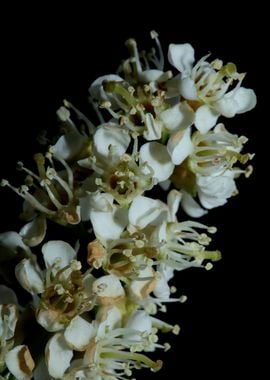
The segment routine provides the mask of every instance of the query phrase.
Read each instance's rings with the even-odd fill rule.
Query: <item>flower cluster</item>
[[[0,234],[1,262],[15,269],[13,280],[1,270],[0,303],[0,379],[127,380],[137,369],[146,367],[156,372],[161,368],[163,362],[151,360],[151,353],[157,349],[169,350],[170,344],[158,342],[160,333],[179,333],[180,328],[163,320],[161,312],[166,312],[166,304],[172,302],[184,302],[187,298],[172,285],[175,272],[192,267],[212,268],[212,263],[222,258],[219,250],[208,248],[215,228],[193,220],[185,220],[184,214],[198,219],[211,209],[225,204],[230,197],[237,194],[236,179],[243,173],[247,178],[252,172],[252,165],[245,165],[254,155],[241,152],[248,138],[229,132],[219,118],[225,119],[250,110],[256,105],[256,97],[253,91],[242,86],[244,74],[239,73],[233,63],[224,63],[218,59],[210,60],[210,53],[195,63],[194,50],[190,44],[170,44],[168,51],[170,69],[166,71],[164,55],[156,32],[151,32],[156,48],[148,52],[139,52],[135,39],[125,42],[131,56],[122,62],[116,74],[105,75],[95,80],[89,88],[90,102],[95,111],[98,122],[94,123],[66,99],[56,114],[65,133],[57,137],[44,153],[34,155],[35,169],[27,168],[22,162],[18,162],[18,170],[25,175],[24,183],[18,187],[3,178],[1,185],[10,188],[24,199],[22,217],[26,223],[19,232],[9,231]],[[50,240],[48,231],[53,221],[67,230],[66,239]],[[156,198],[162,192],[167,192],[166,202]],[[28,328],[37,333],[37,338],[27,335]],[[177,216],[179,205],[183,208],[180,221]],[[68,240],[75,230],[76,240]]]

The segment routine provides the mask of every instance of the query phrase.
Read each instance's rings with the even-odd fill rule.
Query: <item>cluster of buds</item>
[[[160,333],[179,333],[180,327],[163,320],[167,303],[183,302],[187,299],[173,284],[174,274],[187,268],[200,267],[209,270],[221,257],[220,251],[208,247],[217,228],[196,221],[211,209],[225,204],[230,197],[237,194],[236,179],[243,173],[247,178],[252,172],[252,165],[245,165],[254,155],[241,152],[248,138],[230,133],[218,119],[232,117],[250,110],[256,105],[256,97],[253,90],[241,87],[245,74],[238,73],[235,65],[205,56],[195,63],[194,50],[190,44],[169,44],[168,61],[171,66],[166,72],[164,55],[156,32],[151,32],[156,48],[147,53],[139,52],[135,39],[125,42],[131,56],[122,62],[116,74],[105,75],[95,80],[89,88],[90,102],[97,114],[95,124],[67,100],[57,112],[64,134],[54,140],[45,153],[39,153],[34,156],[36,169],[27,168],[22,162],[18,162],[18,170],[25,174],[24,183],[18,187],[3,178],[0,185],[10,188],[23,199],[23,211],[21,216],[26,222],[19,232],[12,231],[0,233],[1,262],[13,269],[13,280],[1,270],[2,284],[0,288],[0,379],[37,380],[61,379],[66,380],[126,380],[132,377],[135,369],[147,368],[158,372],[163,361],[151,359],[151,352],[160,349],[167,351],[170,347],[169,343],[159,342]],[[52,223],[56,223],[68,232],[65,239],[52,240],[48,237]],[[167,201],[157,199],[158,195],[165,192]],[[67,239],[75,232],[76,240]],[[185,213],[193,219],[185,220]]]

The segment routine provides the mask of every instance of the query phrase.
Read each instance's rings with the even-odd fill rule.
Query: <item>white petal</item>
[[[17,297],[14,291],[10,288],[4,285],[0,285],[0,303],[3,304],[12,304],[17,305],[18,303]]]
[[[139,78],[141,82],[149,83],[151,82],[155,82],[157,81],[163,76],[164,72],[160,70],[154,69],[150,69],[139,73]]]
[[[202,208],[194,199],[192,196],[185,192],[183,192],[183,196],[182,200],[181,205],[183,209],[188,215],[192,217],[197,218],[201,217],[207,213],[207,211]]]
[[[174,166],[171,160],[170,156],[167,151],[166,146],[156,142],[151,142],[143,145],[140,150],[140,158],[142,162],[147,162],[149,166],[153,169],[154,173],[154,178],[156,178],[159,182],[164,181],[169,178],[172,173],[174,169]]]
[[[105,158],[108,158],[110,153],[110,148],[114,154],[118,156],[123,155],[126,151],[129,145],[130,141],[130,137],[128,131],[121,128],[118,124],[112,123],[107,123],[99,127],[94,135],[93,141],[94,143],[94,150],[99,154]]]
[[[25,252],[30,253],[30,250],[23,241],[21,236],[17,232],[9,231],[10,232],[5,232],[0,234],[0,246],[1,254],[0,261],[6,256],[10,256],[11,257],[21,252],[21,251]]]
[[[23,259],[21,262],[16,265],[15,270],[15,274],[17,279],[23,288],[32,294],[38,294],[43,292],[44,290],[43,280],[42,273],[39,267],[33,260],[29,259]]]
[[[66,342],[71,349],[79,351],[84,351],[92,338],[93,338],[95,334],[95,330],[92,324],[88,322],[84,319],[78,316],[74,318],[73,318],[64,332],[64,337],[66,341]]]
[[[120,76],[113,74],[108,74],[110,75],[105,75],[98,78],[93,82],[89,88],[89,92],[91,96],[95,99],[99,101],[106,101],[108,100],[114,104],[115,106],[113,96],[110,94],[105,92],[102,83],[105,81],[114,81],[118,82],[119,81],[123,81],[123,80]]]
[[[170,288],[168,284],[166,279],[162,273],[158,272],[157,274],[158,274],[157,276],[155,289],[153,291],[154,295],[158,298],[165,299],[169,299],[170,297]]]
[[[61,322],[61,311],[59,311],[51,309],[39,309],[36,313],[36,318],[38,323],[46,330],[50,332],[55,332],[63,330],[65,328],[65,324]]]
[[[248,111],[254,108],[257,102],[256,96],[253,90],[242,87],[231,91],[224,96],[220,101],[216,102],[215,107],[221,114],[229,118],[235,116],[235,114],[240,114]]]
[[[94,191],[96,192],[89,193],[85,196],[81,198],[80,197],[81,216],[83,221],[88,221],[90,218],[90,212],[92,211],[96,211],[111,212],[113,209],[113,197],[111,194],[107,193],[101,193],[98,191]]]
[[[53,264],[57,262],[57,266],[58,270],[61,269],[70,264],[71,261],[76,258],[76,253],[74,249],[67,243],[59,240],[60,241],[50,241],[43,245],[42,247],[42,251],[46,267],[47,268],[51,267]]]
[[[99,338],[106,336],[108,329],[111,330],[120,327],[122,323],[122,314],[119,308],[114,306],[109,305],[111,306],[103,306],[99,307],[96,317],[96,321],[98,326],[98,330],[97,334]]]
[[[174,131],[180,129],[184,129],[192,125],[194,118],[194,113],[191,107],[186,103],[179,103],[169,108],[161,113],[160,117],[165,127],[166,128],[170,131]]]
[[[198,98],[198,96],[196,86],[193,80],[189,77],[184,77],[179,84],[179,87],[180,93],[185,99],[192,100],[197,100]]]
[[[171,157],[172,162],[176,165],[178,165],[182,163],[193,150],[193,145],[190,136],[191,128],[186,128],[188,129],[176,131],[169,139],[167,145],[167,149]]]
[[[112,210],[107,212],[91,210],[90,213],[90,218],[93,226],[94,232],[97,238],[102,241],[118,239],[120,235],[126,226],[128,221],[127,218],[127,211],[128,210],[114,207]]]
[[[137,311],[131,315],[125,327],[131,330],[134,330],[139,332],[137,333],[129,334],[128,339],[133,340],[139,341],[143,339],[141,333],[151,333],[152,325],[151,317],[144,311]]]
[[[145,125],[147,129],[143,132],[143,135],[145,139],[149,141],[156,140],[160,139],[161,137],[162,128],[159,122],[157,122],[154,118],[152,114],[148,113],[146,113],[145,118]]]
[[[45,349],[45,356],[48,369],[50,375],[54,378],[58,379],[62,379],[65,372],[68,368],[71,360],[73,356],[73,351],[68,347],[62,334],[58,333],[53,336],[48,342]]]
[[[16,379],[17,380],[30,380],[32,377],[32,371],[34,367],[35,364],[33,360],[29,350],[27,346],[23,345],[19,345],[14,348],[8,352],[5,358],[5,361],[7,366],[9,370]]]
[[[166,241],[167,237],[167,220],[161,223],[161,224],[156,226],[156,227],[151,235],[151,242],[152,242],[157,245],[158,245],[163,242]]]
[[[23,226],[19,232],[23,239],[23,242],[29,246],[32,247],[36,246],[42,242],[46,234],[47,226],[46,219],[44,216],[40,215],[41,216],[38,216],[30,222]]]
[[[138,276],[131,283],[129,287],[130,295],[140,300],[145,298],[154,290],[156,283],[156,279],[152,267],[146,267],[145,269],[141,270]]]
[[[98,192],[91,194],[91,208],[96,211],[110,212],[113,208],[113,197],[112,195],[108,193],[103,193]]]
[[[71,132],[67,133],[59,138],[53,147],[53,149],[54,155],[59,157],[65,160],[72,160],[75,156],[79,154],[87,140],[87,138],[76,131]]]
[[[168,59],[171,65],[172,65],[185,75],[191,73],[192,67],[195,59],[194,56],[194,50],[193,48],[190,44],[186,43],[184,44],[170,44],[169,46],[168,55]]]
[[[159,272],[161,272],[166,280],[167,282],[174,277],[174,269],[173,269],[165,264],[164,263],[160,263],[162,264],[159,267]]]
[[[1,300],[0,309],[0,332],[1,342],[3,342],[10,339],[14,337],[15,330],[18,318],[18,314],[16,305],[14,304],[9,304],[3,305],[2,302],[3,304],[5,300]]]
[[[214,126],[215,126],[217,120],[219,116],[219,114],[214,111],[211,110],[207,105],[203,105],[196,110],[195,115],[195,119],[194,123],[196,127],[202,134],[206,133]]]
[[[232,171],[227,170],[224,174],[219,176],[213,177],[209,176],[209,177],[198,176],[197,181],[198,190],[198,194],[200,201],[205,208],[210,209],[226,204],[228,198],[232,196],[232,194],[236,191],[236,187]]]
[[[128,215],[130,224],[134,225],[141,229],[148,225],[152,223],[155,224],[159,219],[163,217],[167,219],[167,209],[165,204],[158,200],[155,200],[147,197],[141,196],[137,196],[133,201],[129,209]]]
[[[114,298],[122,297],[126,294],[119,279],[114,275],[106,275],[97,279],[93,284],[93,292],[97,294],[99,297]]]

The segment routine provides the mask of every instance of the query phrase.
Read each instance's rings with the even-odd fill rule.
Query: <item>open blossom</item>
[[[178,335],[181,327],[165,319],[168,305],[185,301],[187,297],[179,292],[175,279],[180,272],[190,268],[212,269],[214,262],[221,259],[220,250],[211,248],[212,236],[217,230],[197,221],[183,219],[179,206],[192,218],[199,218],[213,208],[224,205],[229,198],[237,194],[237,178],[243,173],[247,178],[252,172],[252,165],[246,165],[253,155],[242,151],[248,138],[230,132],[223,124],[215,124],[220,115],[229,118],[250,110],[256,105],[256,97],[253,90],[242,87],[244,75],[239,73],[233,63],[224,64],[221,60],[208,61],[209,54],[194,64],[194,48],[189,44],[170,44],[168,54],[168,67],[157,33],[152,31],[151,36],[156,46],[148,52],[139,51],[137,43],[133,37],[126,42],[130,57],[123,60],[116,73],[99,76],[89,87],[89,100],[97,119],[94,123],[84,113],[66,99],[56,113],[63,133],[54,137],[45,152],[34,155],[36,171],[29,168],[19,161],[16,168],[25,176],[23,185],[16,187],[4,178],[0,183],[1,187],[8,187],[23,199],[23,211],[21,216],[25,223],[18,232],[8,231],[0,234],[0,276],[4,283],[0,288],[0,380],[129,380],[138,369],[147,368],[156,373],[164,364],[151,353],[161,349],[167,351],[171,346],[160,335],[168,332]],[[21,287],[17,294],[7,286],[14,283],[14,289]],[[58,225],[52,235],[50,230],[54,221]],[[160,194],[168,190],[167,199]],[[174,67],[180,72],[174,76]]]
[[[201,59],[193,66],[195,60],[194,55],[194,49],[189,43],[184,44],[171,44],[169,47],[168,57],[169,61],[180,73],[179,94],[194,108],[195,114],[195,119],[194,124],[201,133],[205,133],[215,125],[217,120],[220,115],[230,118],[238,114],[246,112],[255,107],[256,103],[256,96],[253,90],[240,87],[243,79],[244,75],[237,72],[236,66],[232,63],[228,63],[224,66],[222,61],[217,59],[209,63],[207,60],[208,55]],[[239,83],[230,91],[230,87],[235,79]]]
[[[33,258],[24,259],[16,266],[15,270],[16,276],[22,287],[34,296],[37,321],[40,324],[48,331],[56,331],[61,330],[76,316],[93,307],[93,294],[92,289],[93,275],[81,272],[81,263],[76,260],[76,252],[69,244],[63,241],[50,241],[43,245],[42,250],[43,258],[45,263],[46,269],[42,270]]]
[[[225,204],[230,197],[237,194],[237,189],[235,179],[243,173],[247,178],[252,172],[252,166],[250,165],[243,169],[235,166],[238,163],[244,165],[255,156],[249,153],[243,154],[242,149],[247,141],[247,137],[234,135],[227,131],[223,124],[218,124],[213,130],[203,135],[197,131],[192,135],[193,152],[183,164],[176,167],[171,179],[175,186],[182,190],[182,206],[187,213],[194,217],[199,217],[207,212],[192,198],[198,196],[200,202],[205,209],[211,209]]]

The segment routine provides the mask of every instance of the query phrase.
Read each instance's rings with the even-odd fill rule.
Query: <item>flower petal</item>
[[[183,196],[182,200],[181,205],[183,209],[188,215],[192,217],[197,218],[201,217],[207,213],[207,211],[202,208],[194,199],[192,196],[185,192],[183,192]]]
[[[58,379],[62,379],[65,372],[68,368],[71,360],[73,356],[73,352],[68,346],[62,334],[57,333],[49,340],[46,346],[45,351],[45,356],[48,369],[49,373],[53,378]]]
[[[0,303],[3,304],[11,304],[18,305],[18,302],[17,297],[14,291],[10,288],[4,285],[0,285]]]
[[[175,131],[179,129],[184,129],[192,125],[194,118],[194,113],[191,107],[186,103],[179,103],[169,108],[161,113],[160,117],[166,129],[170,131]]]
[[[224,97],[215,104],[215,108],[223,115],[229,118],[235,116],[235,114],[239,114],[244,113],[254,108],[257,102],[256,96],[253,90],[241,87],[227,93]]]
[[[145,298],[155,289],[156,283],[156,278],[154,274],[154,271],[152,267],[146,267],[145,269],[141,270],[138,276],[133,280],[132,280],[130,285],[129,286],[130,295],[140,300]]]
[[[76,316],[78,317],[73,318],[67,327],[64,332],[64,337],[66,341],[66,342],[71,349],[78,351],[84,351],[92,338],[95,336],[95,330],[92,324],[88,322],[84,319],[82,317]]]
[[[193,145],[190,136],[191,129],[189,128],[188,128],[184,130],[179,130],[174,133],[169,139],[167,145],[167,149],[171,157],[173,164],[178,165],[182,163],[186,158],[193,150]]]
[[[15,304],[2,304],[4,300],[2,301],[1,299],[0,310],[0,329],[1,345],[6,340],[8,340],[14,337],[15,330],[18,318],[18,313],[17,308]]]
[[[94,281],[93,286],[93,292],[97,294],[100,300],[101,299],[106,298],[110,299],[114,299],[125,296],[125,292],[120,281],[117,276],[110,274],[112,275],[106,275],[101,277]]]
[[[167,281],[165,277],[162,273],[158,272],[157,271],[156,281],[156,285],[153,291],[154,295],[158,298],[165,299],[169,299],[170,297],[170,288]]]
[[[93,139],[94,145],[94,149],[97,153],[105,158],[109,157],[111,150],[115,155],[119,156],[123,155],[126,151],[129,145],[130,141],[130,137],[128,131],[121,128],[118,124],[114,123],[108,123],[100,126],[94,135]]]
[[[17,279],[23,288],[32,294],[38,294],[43,292],[44,291],[44,287],[42,273],[39,267],[33,260],[29,259],[23,259],[21,262],[16,265],[15,270],[15,274]]]
[[[150,113],[146,113],[145,118],[145,123],[146,129],[143,133],[144,138],[149,141],[161,139],[162,128],[159,122],[155,120],[152,114]]]
[[[156,222],[163,218],[167,219],[167,209],[166,205],[159,200],[155,200],[147,197],[141,196],[137,196],[133,201],[129,209],[128,215],[130,224],[134,225],[141,229],[150,224],[156,224]]]
[[[7,366],[9,370],[16,379],[17,380],[30,380],[32,377],[32,371],[34,368],[35,364],[33,360],[29,350],[27,346],[23,345],[19,345],[9,351],[5,357],[5,361]]]
[[[0,263],[3,259],[3,261],[7,258],[11,258],[11,257],[16,255],[22,251],[27,253],[28,254],[30,253],[30,249],[27,246],[23,241],[22,237],[16,232],[12,231],[8,231],[0,234],[0,249],[1,253],[0,258]]]
[[[67,243],[59,240],[60,241],[50,241],[43,245],[42,247],[42,251],[46,267],[47,268],[52,267],[57,261],[57,266],[58,270],[61,269],[70,264],[71,261],[76,258],[76,253],[74,249]]]
[[[47,226],[46,219],[44,216],[40,215],[35,218],[30,222],[23,226],[19,232],[23,239],[23,242],[30,247],[32,247],[36,246],[42,242],[46,234]]]
[[[184,77],[179,84],[179,89],[180,93],[185,99],[192,100],[196,100],[198,99],[198,95],[196,86],[193,80],[189,77]]]
[[[102,83],[105,81],[114,81],[118,82],[119,81],[123,81],[123,80],[120,76],[113,74],[108,74],[110,75],[106,75],[99,77],[90,85],[89,90],[90,95],[96,100],[101,101],[110,101],[114,107],[115,105],[115,101],[112,95],[104,91],[104,89]]]
[[[71,160],[77,155],[80,153],[84,145],[87,141],[87,138],[76,131],[72,131],[72,132],[67,133],[59,138],[53,147],[53,151],[54,155],[61,158],[65,160]]]
[[[194,56],[194,50],[193,48],[190,44],[186,43],[184,44],[170,44],[169,46],[168,55],[168,59],[171,65],[172,65],[177,69],[184,75],[190,74],[195,59]]]
[[[214,126],[215,126],[217,120],[219,116],[219,114],[214,111],[211,110],[207,105],[203,105],[196,110],[195,115],[195,119],[194,123],[196,127],[202,134],[206,133]]]
[[[210,176],[206,177],[202,176],[198,176],[197,181],[198,191],[198,195],[201,203],[205,208],[210,209],[220,206],[224,205],[236,190],[235,182],[233,177],[234,175],[232,171],[227,170],[223,175],[215,176]]]
[[[120,327],[122,323],[122,314],[119,308],[115,306],[110,305],[108,306],[103,306],[99,307],[96,317],[96,321],[98,325],[98,330],[97,334],[99,338],[104,337],[105,337],[108,330],[108,329],[111,330]]]
[[[146,162],[152,168],[154,172],[153,176],[160,182],[165,180],[169,178],[173,171],[174,167],[173,163],[172,163],[169,155],[165,146],[159,143],[155,142],[151,142],[143,145],[140,150],[140,158],[142,162]]]
[[[154,82],[158,82],[160,78],[162,78],[164,74],[164,72],[160,70],[154,69],[148,69],[150,70],[146,70],[139,73],[139,78],[141,82],[147,83]]]
[[[36,318],[38,323],[46,330],[50,332],[55,332],[63,330],[66,326],[66,325],[63,321],[62,315],[61,311],[59,311],[51,309],[42,309],[42,308],[36,311]]]
[[[147,334],[151,333],[152,325],[151,317],[144,311],[136,311],[136,312],[132,314],[129,318],[127,323],[125,327],[131,330],[138,331],[138,333],[129,334],[128,339],[133,340],[135,340],[139,342],[142,340],[142,333],[146,332]]]
[[[107,212],[91,210],[90,213],[90,219],[92,223],[95,235],[98,239],[102,241],[118,239],[120,235],[126,226],[128,221],[127,216],[127,211],[128,210],[114,207],[112,210]]]

